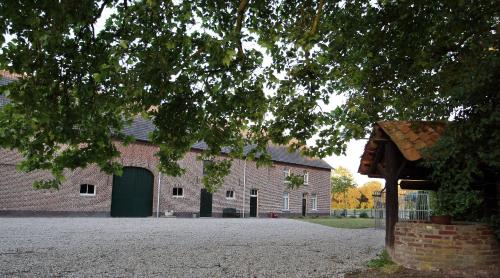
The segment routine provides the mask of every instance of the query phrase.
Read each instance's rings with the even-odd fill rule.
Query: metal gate
[[[399,221],[430,221],[430,209],[429,192],[425,191],[411,191],[404,194],[400,194],[399,199]]]
[[[429,191],[406,191],[399,194],[398,203],[398,221],[429,221],[431,212],[429,197]],[[385,214],[386,202],[385,191],[384,190],[373,193],[374,203],[374,212],[375,229],[385,229]]]

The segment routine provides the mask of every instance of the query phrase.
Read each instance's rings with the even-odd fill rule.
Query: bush
[[[354,215],[351,215],[350,218],[358,218]]]
[[[369,218],[368,214],[365,212],[363,212],[359,214],[359,218]]]

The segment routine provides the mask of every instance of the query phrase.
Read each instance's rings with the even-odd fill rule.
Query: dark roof
[[[292,164],[308,166],[317,168],[330,169],[332,168],[327,162],[321,159],[302,156],[298,151],[293,152],[289,152],[286,146],[271,145],[267,147],[267,150],[271,156],[272,161],[277,162]],[[197,142],[191,148],[199,150],[204,150],[208,147],[206,143],[202,142]],[[248,146],[244,148],[244,155],[245,155],[255,146]],[[222,151],[224,153],[229,153],[229,148],[223,148]]]
[[[277,162],[294,164],[326,169],[330,169],[332,168],[326,161],[316,158],[310,158],[302,156],[298,151],[290,153],[285,146],[280,146],[271,145],[267,149],[270,154],[273,161]],[[134,137],[137,140],[149,142],[150,140],[149,135],[155,128],[153,123],[138,116],[131,124],[123,129],[123,134]],[[6,75],[0,72],[0,85],[6,85],[16,80],[16,77],[11,75]],[[191,147],[196,150],[203,150],[207,148],[207,145],[203,142],[198,142]],[[10,101],[2,95],[0,95],[0,107],[3,106]],[[244,154],[247,154],[254,146],[247,146],[244,150]],[[228,148],[223,148],[222,153],[229,153],[230,149]]]
[[[365,146],[364,152],[362,155],[358,172],[365,175],[370,175],[370,170],[381,142],[384,140],[390,140],[395,144],[406,160],[411,161],[417,161],[422,159],[422,150],[435,144],[445,130],[446,122],[420,121],[380,121],[375,124],[369,140]]]

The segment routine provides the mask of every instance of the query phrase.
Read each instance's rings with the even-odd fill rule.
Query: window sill
[[[96,195],[94,194],[80,194],[81,197],[93,197]]]
[[[232,197],[234,198],[227,198],[226,196],[226,200],[235,200],[237,198]]]
[[[185,197],[183,196],[172,196],[173,198],[177,198],[181,199]]]
[[[283,209],[280,211],[285,212],[290,212],[290,209]]]

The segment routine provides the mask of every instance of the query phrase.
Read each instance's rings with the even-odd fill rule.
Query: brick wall
[[[330,171],[326,169],[319,169],[306,166],[274,163],[271,167],[257,168],[255,162],[247,161],[246,166],[246,185],[243,191],[243,171],[246,161],[234,160],[230,175],[226,177],[222,186],[213,196],[213,216],[220,216],[224,207],[232,207],[241,212],[243,206],[248,217],[249,212],[250,189],[258,189],[258,214],[263,216],[270,212],[277,212],[286,215],[300,215],[302,208],[302,196],[306,194],[308,214],[328,215],[330,204]],[[20,173],[14,167],[22,158],[17,152],[0,149],[0,214],[30,215],[37,214],[56,214],[109,215],[111,206],[111,198],[113,177],[102,172],[95,166],[66,172],[66,180],[59,190],[36,190],[32,188],[33,181],[40,179],[50,179],[49,172],[39,171],[28,173]],[[173,210],[177,216],[190,216],[194,213],[199,213],[200,205],[201,180],[203,173],[202,161],[197,159],[198,152],[192,150],[178,163],[187,170],[182,177],[170,177],[163,175],[161,179],[159,212],[163,214],[167,210]],[[158,160],[155,154],[159,149],[152,144],[138,142],[124,146],[120,143],[115,142],[121,154],[120,160],[124,166],[139,167],[149,170],[154,176],[153,210],[156,215],[158,196],[158,173],[157,166]],[[301,174],[305,171],[309,171],[309,185],[295,190],[289,190],[283,180],[283,170],[286,166],[292,173]],[[79,188],[82,183],[94,184],[96,188],[96,196],[80,196]],[[290,211],[282,212],[282,196],[285,191],[290,193]],[[172,187],[183,187],[185,197],[179,198],[172,196]],[[311,194],[317,194],[317,210],[312,211]],[[226,199],[226,190],[235,190],[235,199]]]
[[[393,255],[393,259],[398,263],[406,267],[421,270],[440,270],[451,271],[462,270],[466,271],[484,269],[488,269],[500,263],[500,247],[498,242],[494,236],[493,232],[487,225],[475,224],[441,225],[436,224],[420,223],[400,222],[395,225],[395,243]]]

